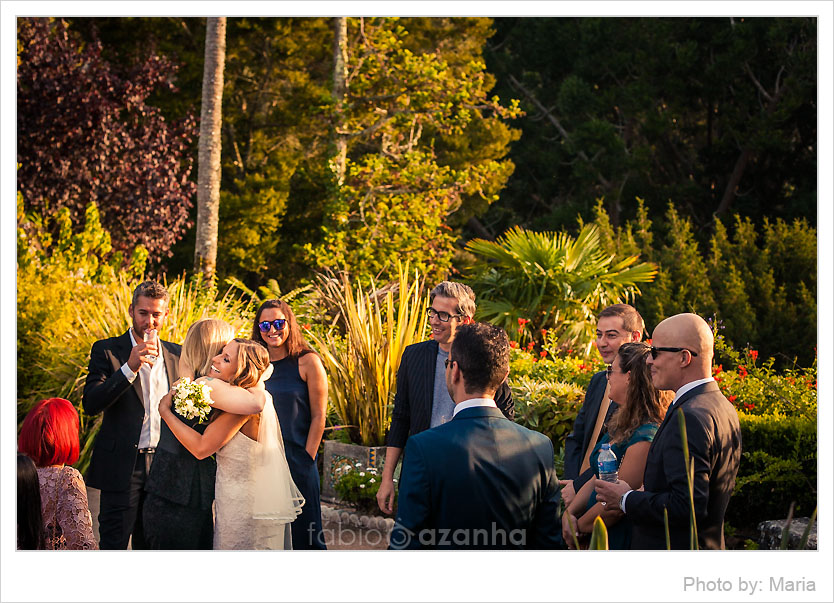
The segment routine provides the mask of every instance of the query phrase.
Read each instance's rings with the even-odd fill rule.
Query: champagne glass
[[[156,335],[156,329],[145,329],[143,336],[143,340],[146,342],[150,342],[155,341]],[[156,356],[151,354],[147,354],[146,358],[152,365],[156,360]]]

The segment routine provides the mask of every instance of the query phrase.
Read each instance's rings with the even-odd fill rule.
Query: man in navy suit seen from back
[[[493,397],[509,374],[509,342],[504,329],[481,323],[472,323],[459,326],[446,365],[445,382],[455,405],[451,421],[411,436],[405,447],[397,516],[388,547],[392,549],[432,548],[437,549],[552,549],[562,547],[558,510],[560,495],[553,459],[553,445],[547,437],[508,420],[497,407]]]
[[[431,331],[432,339],[410,345],[404,350],[397,374],[395,398],[390,427],[386,439],[386,456],[377,496],[378,506],[385,513],[392,514],[394,502],[394,472],[408,438],[427,429],[435,427],[451,420],[455,405],[449,396],[445,383],[445,366],[453,340],[459,327],[472,322],[476,309],[475,294],[469,286],[458,282],[444,281],[433,288],[430,294],[430,306],[427,310],[427,316]],[[514,418],[514,404],[509,386],[505,381],[494,396],[495,404],[509,420]]]

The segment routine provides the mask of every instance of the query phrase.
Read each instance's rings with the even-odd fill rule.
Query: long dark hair
[[[612,442],[622,442],[627,440],[639,426],[648,423],[660,424],[673,397],[672,392],[657,390],[653,384],[650,369],[646,363],[646,358],[651,348],[645,343],[630,342],[622,344],[618,350],[621,373],[630,373],[627,395],[627,404],[621,404],[608,421],[608,430]]]
[[[34,461],[20,451],[17,455],[17,548],[21,550],[40,550],[45,549],[45,531],[42,513],[42,504],[37,470]]]
[[[277,299],[265,300],[258,309],[256,313],[253,325],[252,340],[260,343],[266,347],[266,343],[260,331],[258,324],[261,319],[261,315],[264,310],[271,308],[277,308],[283,313],[288,322],[285,328],[288,329],[287,338],[283,345],[287,346],[287,352],[289,357],[299,357],[305,354],[313,351],[301,333],[295,316],[289,305],[284,301]]]

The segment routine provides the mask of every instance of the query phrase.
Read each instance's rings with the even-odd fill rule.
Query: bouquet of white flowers
[[[201,423],[207,418],[212,408],[212,402],[210,395],[212,388],[207,385],[197,383],[186,377],[181,379],[175,386],[175,390],[173,402],[174,409],[178,414],[187,419],[191,419],[198,418],[198,422]]]

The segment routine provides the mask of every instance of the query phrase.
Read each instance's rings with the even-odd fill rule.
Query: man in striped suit
[[[391,423],[386,441],[386,458],[377,499],[380,509],[390,515],[393,511],[394,486],[393,481],[394,471],[409,436],[451,421],[455,405],[450,396],[445,383],[445,365],[456,331],[460,325],[471,323],[476,309],[474,292],[467,285],[444,280],[431,291],[428,318],[433,339],[409,346],[405,349],[397,376],[397,385]],[[514,416],[514,407],[511,392],[505,380],[495,394],[495,403],[504,416],[511,420]]]

